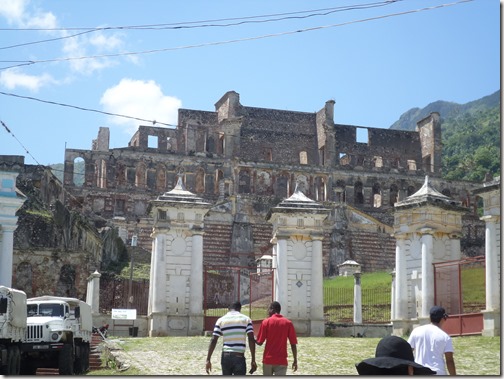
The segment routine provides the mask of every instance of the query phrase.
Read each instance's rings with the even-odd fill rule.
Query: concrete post
[[[12,287],[12,278],[13,256],[13,234],[16,227],[15,225],[10,225],[2,224],[1,227],[2,237],[1,241],[0,262],[0,285],[8,287]]]
[[[99,314],[100,294],[100,280],[101,274],[97,271],[93,272],[88,279],[87,293],[86,296],[86,303],[91,306],[92,314]]]
[[[362,303],[361,280],[361,272],[357,272],[353,274],[354,276],[354,299],[353,316],[353,320],[354,324],[362,324]]]
[[[396,269],[395,292],[394,290],[395,298],[395,313],[391,318],[398,320],[408,319],[408,307],[407,284],[406,258],[404,252],[404,239],[397,238],[396,245]]]
[[[288,280],[288,276],[287,268],[288,270],[287,257],[287,240],[277,236],[277,246],[276,250],[277,256],[277,268],[276,272],[277,276],[277,282],[278,284],[275,288],[275,296],[277,301],[287,306],[288,302]]]
[[[311,301],[310,314],[311,324],[310,328],[311,332],[311,336],[325,336],[325,327],[323,307],[323,276],[321,273],[323,272],[322,249],[322,242],[323,236],[316,236],[312,235],[312,245],[311,290]]]
[[[423,234],[421,238],[421,257],[422,261],[421,265],[422,271],[422,295],[421,318],[430,318],[430,309],[434,304],[434,278],[432,262],[433,264],[433,236],[429,233],[433,230],[426,228],[422,229]]]
[[[486,269],[485,273],[486,299],[486,311],[492,311],[500,308],[500,304],[499,300],[500,294],[500,286],[496,284],[499,282],[498,275],[498,271],[499,267],[498,262],[498,252],[496,248],[496,229],[495,224],[492,219],[497,218],[494,216],[487,216],[482,218],[484,218],[486,222],[485,237],[485,263]]]
[[[394,319],[395,317],[395,287],[396,273],[395,269],[390,273],[392,277],[391,288],[391,319]]]

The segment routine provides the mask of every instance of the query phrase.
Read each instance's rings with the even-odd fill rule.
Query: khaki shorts
[[[263,364],[263,375],[269,376],[276,375],[283,375],[283,376],[287,375],[287,366],[285,365],[277,365]]]

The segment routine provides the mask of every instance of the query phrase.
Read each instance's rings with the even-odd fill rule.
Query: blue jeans
[[[222,375],[246,375],[246,364],[245,355],[241,356],[230,354],[223,353],[221,357],[221,361]]]

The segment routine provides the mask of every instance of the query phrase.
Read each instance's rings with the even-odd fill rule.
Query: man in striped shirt
[[[206,373],[210,374],[212,367],[211,358],[219,337],[223,336],[223,344],[221,360],[222,375],[246,375],[246,364],[245,357],[246,343],[247,337],[251,356],[251,367],[250,374],[257,370],[257,366],[255,359],[255,342],[252,321],[249,317],[241,313],[241,302],[235,302],[229,306],[229,312],[217,320],[214,329],[212,338],[209,346],[206,363]]]

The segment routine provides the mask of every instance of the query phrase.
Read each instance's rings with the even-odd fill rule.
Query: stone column
[[[276,263],[277,261],[277,268],[276,273],[277,279],[276,281],[278,285],[275,288],[275,298],[282,306],[286,308],[288,303],[288,276],[287,251],[287,240],[279,236],[276,236],[277,242],[276,252],[277,256]]]
[[[193,228],[191,262],[190,283],[191,299],[189,303],[189,335],[199,335],[199,332],[204,329],[203,298],[203,230],[194,230]]]
[[[97,271],[93,272],[88,279],[87,293],[86,296],[86,303],[91,306],[92,314],[99,314],[100,294],[100,280],[101,274]]]
[[[401,320],[408,319],[408,304],[407,283],[406,260],[404,249],[404,239],[397,237],[396,246],[396,259],[395,263],[396,267],[395,290],[394,292],[395,296],[395,312],[393,316],[392,314],[392,319]]]
[[[362,303],[361,280],[361,272],[357,272],[353,274],[354,276],[354,297],[353,316],[353,320],[354,324],[362,324]]]
[[[0,285],[8,287],[12,287],[12,278],[13,256],[13,235],[16,225],[10,225],[2,224],[0,231],[2,233],[0,257]]]
[[[165,296],[166,290],[165,255],[166,245],[165,237],[167,235],[156,231],[151,234],[154,239],[154,246],[152,260],[150,288],[151,292],[151,297],[149,300],[149,306],[151,314],[149,333],[149,337],[164,336],[166,332],[166,300]]]
[[[432,262],[433,264],[433,237],[430,233],[433,231],[427,227],[421,230],[424,233],[421,238],[421,257],[422,261],[421,265],[422,271],[422,293],[421,318],[430,318],[430,309],[434,304],[434,276]]]
[[[323,307],[323,279],[322,244],[323,236],[318,236],[312,235],[312,252],[311,285],[311,305],[310,309],[311,329],[311,336],[325,336],[325,327]]]
[[[492,311],[500,308],[500,289],[498,271],[499,267],[498,262],[498,252],[496,246],[496,226],[495,221],[498,217],[494,216],[485,216],[481,218],[484,219],[486,223],[485,236],[485,263],[486,269],[485,273],[486,293],[486,311]]]
[[[395,287],[396,273],[395,269],[390,273],[392,277],[391,286],[391,319],[394,319],[395,317]]]

